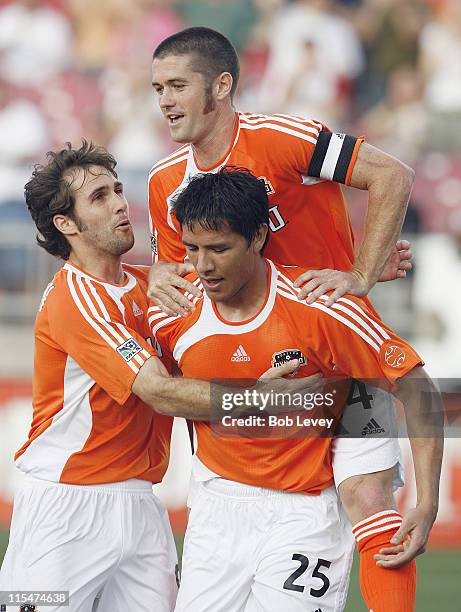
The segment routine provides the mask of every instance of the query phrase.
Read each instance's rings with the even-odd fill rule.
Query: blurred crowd
[[[77,144],[82,136],[104,145],[115,155],[133,207],[134,218],[145,224],[146,175],[152,164],[174,148],[159,112],[150,83],[151,52],[163,38],[189,25],[205,25],[219,30],[229,37],[241,55],[242,73],[236,104],[241,111],[281,112],[312,117],[343,133],[365,134],[368,141],[412,165],[418,173],[405,231],[425,238],[424,253],[432,274],[430,291],[415,277],[407,298],[398,297],[394,312],[401,317],[403,299],[411,302],[412,311],[429,303],[430,316],[420,324],[412,316],[408,323],[413,333],[419,324],[437,340],[452,327],[432,296],[447,289],[447,279],[461,273],[461,0],[215,0],[28,0],[0,1],[0,265],[0,319],[2,315],[1,290],[25,290],[19,279],[26,262],[21,245],[10,245],[11,236],[1,232],[7,222],[25,222],[27,215],[22,202],[22,189],[34,162],[43,159],[44,152],[69,140]],[[353,221],[363,217],[363,200],[351,191],[348,195]],[[148,240],[137,255],[145,261],[148,256]],[[441,255],[446,274],[437,273]],[[455,296],[460,312],[461,296]]]

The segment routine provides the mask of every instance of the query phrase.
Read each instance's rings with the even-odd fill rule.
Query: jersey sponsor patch
[[[299,365],[305,365],[307,361],[301,350],[297,349],[286,349],[281,351],[274,353],[271,360],[272,367],[280,367],[285,363],[295,359],[299,359]]]
[[[136,355],[141,351],[142,351],[142,347],[134,338],[130,338],[122,344],[116,348],[117,352],[121,355],[126,362],[128,362]]]
[[[358,138],[348,135],[340,133],[334,133],[322,131],[319,135],[308,169],[308,176],[321,178],[345,184],[347,174]]]

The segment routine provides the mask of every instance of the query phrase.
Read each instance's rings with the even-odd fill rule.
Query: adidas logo
[[[132,304],[132,309],[134,316],[136,316],[137,317],[142,315],[143,313],[142,311],[135,301],[133,299]]]
[[[232,363],[233,362],[248,362],[251,360],[242,345],[239,345],[239,346],[233,354],[231,358]]]
[[[385,432],[385,429],[380,426],[374,418],[372,418],[365,426],[362,431],[362,436],[373,435],[380,434]]]
[[[323,611],[319,608],[314,611],[315,612],[321,612]]]

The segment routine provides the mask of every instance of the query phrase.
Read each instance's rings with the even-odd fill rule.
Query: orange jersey
[[[168,464],[172,419],[157,414],[131,392],[131,386],[142,365],[154,352],[147,340],[151,341],[147,318],[148,304],[146,296],[147,268],[124,265],[126,281],[123,285],[114,285],[97,279],[67,262],[46,289],[37,315],[35,331],[35,356],[33,390],[33,419],[28,439],[14,458],[19,469],[40,479],[73,484],[93,484],[115,482],[135,478],[157,482],[161,481]]]
[[[184,261],[185,250],[182,244],[180,226],[171,211],[173,197],[187,185],[190,178],[201,172],[215,172],[224,166],[245,167],[264,181],[269,198],[271,238],[266,248],[266,254],[277,262],[317,269],[327,268],[350,270],[354,259],[353,236],[345,203],[339,182],[349,183],[361,140],[341,134],[333,134],[319,122],[283,115],[263,115],[237,113],[234,133],[230,147],[223,159],[211,168],[200,168],[195,162],[192,145],[185,145],[153,167],[149,176],[149,206],[152,248],[155,259],[177,262]]]
[[[163,350],[171,353],[186,377],[214,380],[225,379],[256,379],[271,366],[274,359],[288,350],[301,351],[306,363],[301,369],[304,376],[320,371],[326,377],[382,379],[382,386],[390,389],[397,379],[422,362],[419,356],[380,321],[363,300],[350,296],[340,298],[332,308],[324,306],[325,296],[311,305],[298,301],[293,282],[304,270],[297,267],[284,267],[268,261],[269,281],[265,303],[259,312],[249,320],[240,323],[223,321],[212,301],[205,295],[196,301],[196,310],[185,318],[167,316],[156,307],[149,308],[149,321],[154,335]],[[251,438],[219,436],[208,423],[196,422],[194,426],[197,438],[197,458],[213,473],[230,480],[268,488],[316,494],[333,483],[330,452],[331,437]],[[191,279],[200,288],[200,280],[192,274]]]

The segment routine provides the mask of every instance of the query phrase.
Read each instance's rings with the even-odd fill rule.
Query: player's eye
[[[120,184],[120,186],[115,187],[115,193],[119,195],[123,195],[123,188]]]
[[[176,84],[172,86],[174,87],[174,89],[179,91],[184,89],[185,85],[183,84]]]
[[[228,250],[228,248],[226,247],[221,247],[217,248],[213,248],[212,250],[216,253],[222,253]]]

